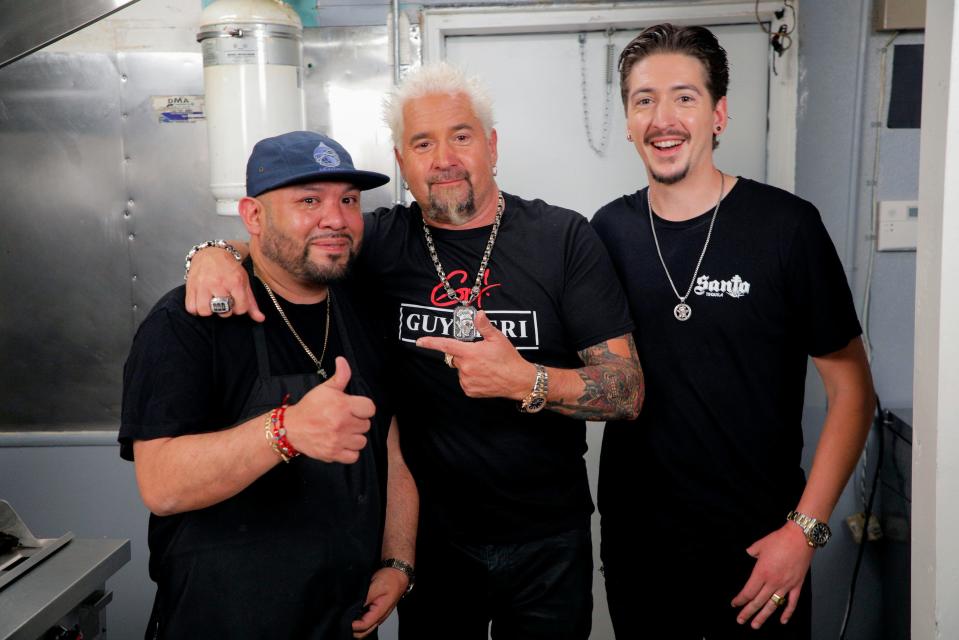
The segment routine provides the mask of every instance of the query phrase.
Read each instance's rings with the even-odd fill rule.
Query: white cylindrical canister
[[[216,0],[203,11],[197,40],[201,43],[203,56],[206,112],[210,155],[211,186],[218,214],[237,215],[238,202],[245,194],[245,175],[246,163],[254,144],[263,138],[305,128],[305,98],[303,86],[302,49],[302,22],[294,10],[282,0]]]

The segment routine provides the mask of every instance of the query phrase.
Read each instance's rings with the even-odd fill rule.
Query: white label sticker
[[[176,95],[174,96],[152,96],[152,104],[160,123],[190,123],[205,120],[204,105],[204,95]]]

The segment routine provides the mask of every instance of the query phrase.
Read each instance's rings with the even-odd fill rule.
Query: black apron
[[[382,439],[371,430],[368,443],[355,464],[326,463],[303,456],[278,465],[236,496],[207,508],[185,514],[159,565],[158,591],[146,638],[298,639],[335,640],[352,638],[351,622],[361,615],[369,583],[380,556],[382,513],[381,486],[372,444]],[[271,376],[263,325],[252,327],[259,373],[238,422],[272,411],[288,393],[293,404],[322,381],[317,373]],[[333,305],[333,322],[353,372],[346,393],[372,397],[353,352],[339,303]]]

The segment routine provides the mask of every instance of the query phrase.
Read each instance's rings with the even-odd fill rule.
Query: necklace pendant
[[[317,371],[318,375],[322,377],[324,380],[328,379],[328,375],[323,367],[318,367]]]
[[[691,317],[692,311],[690,306],[683,302],[681,302],[674,307],[674,315],[676,319],[683,322],[687,320]]]
[[[478,337],[475,325],[476,310],[472,305],[461,304],[453,310],[453,337],[458,340],[469,342],[473,341]]]

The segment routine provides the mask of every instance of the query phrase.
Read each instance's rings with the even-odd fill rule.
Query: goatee
[[[428,207],[424,210],[424,214],[430,221],[459,226],[466,224],[476,215],[474,192],[468,172],[459,172],[454,174],[443,174],[432,176],[428,182],[429,190],[429,200]],[[434,193],[433,186],[436,182],[445,182],[454,179],[463,179],[467,185],[467,192],[464,199],[458,200],[451,195],[445,198]]]

